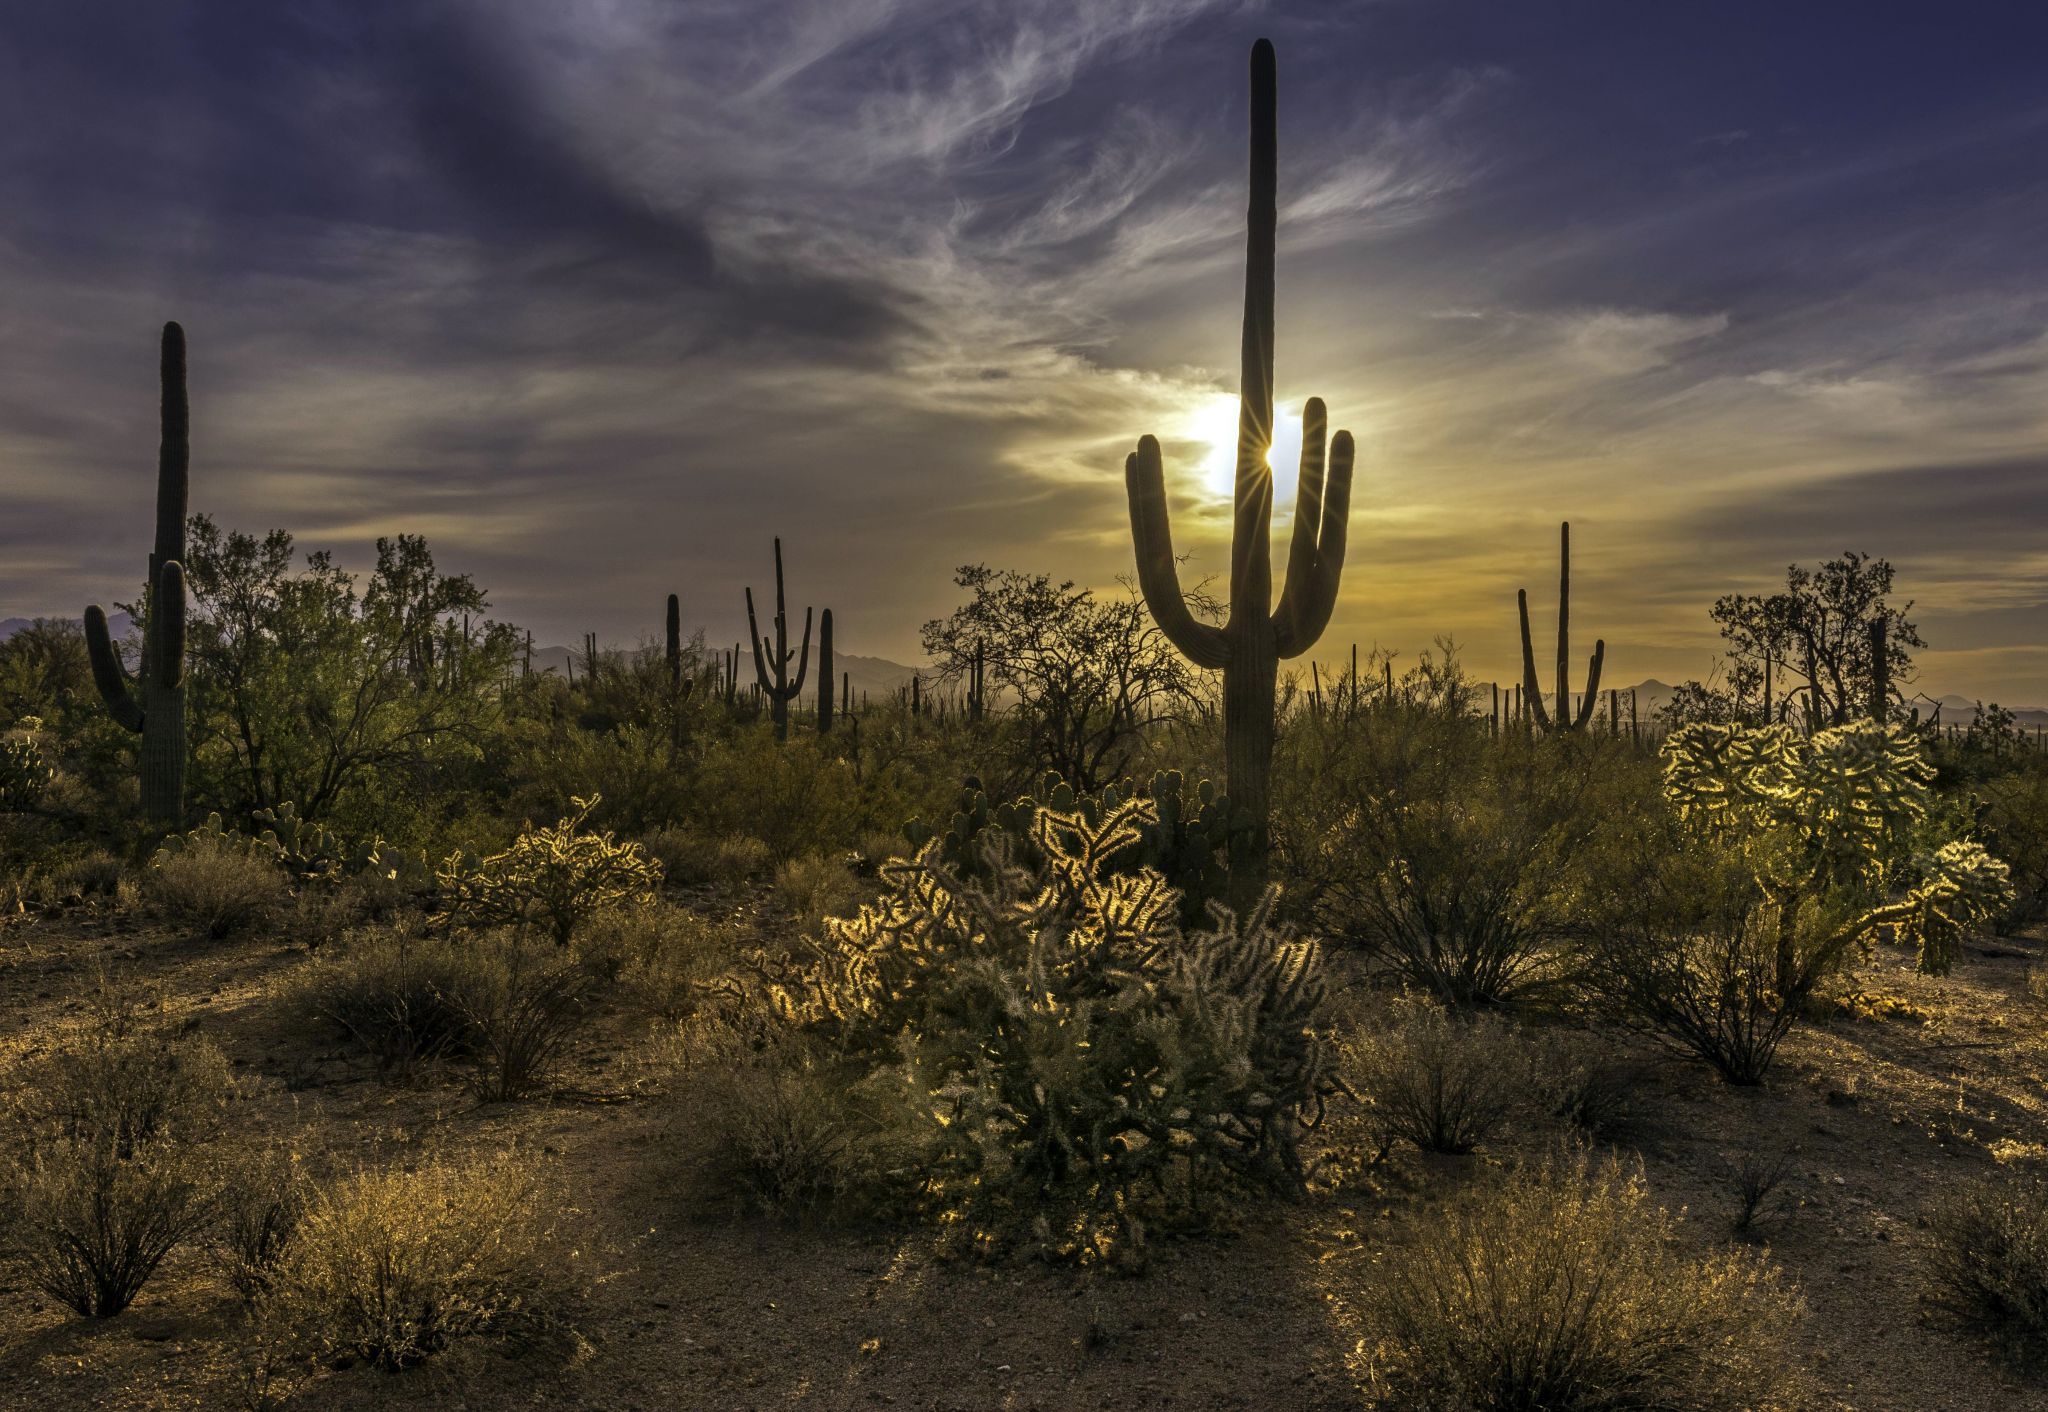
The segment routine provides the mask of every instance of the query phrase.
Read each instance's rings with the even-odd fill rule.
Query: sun
[[[1240,400],[1234,394],[1214,393],[1203,400],[1190,415],[1186,431],[1187,439],[1207,448],[1198,469],[1202,487],[1212,495],[1225,500],[1233,498]],[[1300,411],[1278,410],[1274,438],[1268,458],[1268,465],[1279,468],[1275,486],[1275,503],[1291,503],[1295,497],[1302,435]],[[1287,404],[1275,401],[1283,409]]]

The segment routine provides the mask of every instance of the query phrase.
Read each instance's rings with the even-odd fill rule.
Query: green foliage
[[[1781,990],[1804,989],[1850,945],[1883,934],[1916,948],[1921,969],[1939,975],[1950,967],[1966,932],[1998,914],[2009,900],[2008,870],[1975,842],[1930,837],[1934,774],[1917,736],[1902,726],[1861,720],[1803,739],[1786,727],[1694,724],[1674,732],[1664,745],[1665,793],[1688,839],[1739,852],[1786,933],[1776,977]],[[1804,967],[1794,967],[1788,938],[1801,919],[1820,913],[1834,919],[1834,931]]]
[[[1576,970],[1575,940],[1585,895],[1599,874],[1602,837],[1631,834],[1654,801],[1643,770],[1617,742],[1567,733],[1530,739],[1517,732],[1490,739],[1483,721],[1458,711],[1395,703],[1373,712],[1369,727],[1291,743],[1285,757],[1299,773],[1284,791],[1275,839],[1324,936],[1359,947],[1375,968],[1457,1006],[1491,1005],[1555,992]]]
[[[1325,1049],[1314,1030],[1324,990],[1316,947],[1292,939],[1270,919],[1271,897],[1242,919],[1217,906],[1207,930],[1185,933],[1175,919],[1180,900],[1155,871],[1111,872],[1110,860],[1137,845],[1156,814],[1149,801],[1130,799],[1090,821],[1084,813],[1039,809],[1031,820],[1032,866],[1006,834],[991,835],[982,877],[947,868],[936,844],[882,868],[883,897],[853,918],[828,922],[824,939],[810,942],[807,962],[772,973],[772,1000],[790,1020],[896,1072],[934,1147],[937,1166],[1014,1195],[1057,1192],[1101,1212],[1119,1208],[1135,1184],[1185,1175],[1189,1195],[1217,1172],[1260,1181],[1299,1181],[1301,1137],[1331,1086]]]
[[[544,925],[558,945],[568,946],[577,927],[601,909],[621,904],[651,905],[662,879],[662,870],[635,842],[616,842],[611,832],[587,832],[582,829],[599,798],[572,799],[573,810],[551,827],[525,829],[508,849],[471,864],[460,854],[453,855],[436,874],[450,920],[471,927]]]
[[[1580,1156],[1558,1158],[1452,1200],[1376,1266],[1358,1292],[1370,1335],[1364,1347],[1367,1380],[1378,1406],[1419,1412],[1621,1412],[1649,1408],[1710,1412],[1781,1412],[1804,1405],[1804,1383],[1790,1343],[1802,1308],[1768,1264],[1748,1252],[1690,1256],[1676,1243],[1677,1221],[1653,1203],[1638,1167]]]
[[[376,567],[362,586],[324,551],[311,553],[295,571],[293,536],[278,530],[263,538],[222,530],[200,515],[190,523],[191,548],[186,565],[197,606],[189,633],[195,782],[233,818],[294,801],[304,820],[336,819],[351,833],[406,833],[394,824],[436,786],[464,780],[502,720],[503,688],[513,667],[513,630],[484,620],[485,594],[466,576],[440,574],[425,539],[412,535],[378,540]]]
[[[55,771],[44,756],[39,739],[42,723],[39,718],[25,717],[18,721],[13,729],[0,736],[0,812],[20,812],[36,809],[54,778]]]

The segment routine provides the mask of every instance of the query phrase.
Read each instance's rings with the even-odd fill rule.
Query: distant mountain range
[[[836,652],[835,669],[846,676],[848,686],[856,699],[864,692],[876,703],[907,687],[912,676],[923,670],[929,682],[929,669],[915,668],[884,658]],[[1629,687],[1620,687],[1624,711],[1629,690],[1635,692],[1638,718],[1647,723],[1675,695],[1675,687],[1653,678]],[[561,646],[535,647],[534,669],[565,674],[573,656],[580,674],[582,650]],[[1962,723],[1970,720],[1977,706],[1976,700],[1952,693],[1938,699],[1943,721]],[[2013,707],[2016,723],[2027,729],[2048,728],[2048,707]],[[109,617],[110,631],[117,641],[125,637],[132,625],[129,615],[117,612]],[[31,624],[29,618],[15,617],[0,619],[0,642]],[[1933,702],[1924,696],[1913,699],[1924,717],[1931,712]],[[748,680],[753,670],[749,659],[742,661],[742,682]],[[815,680],[806,680],[807,695],[815,686]],[[726,649],[718,649],[721,662]]]

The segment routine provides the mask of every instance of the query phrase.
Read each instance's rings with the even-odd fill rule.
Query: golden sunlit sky
[[[1223,572],[1242,262],[1244,53],[1271,35],[1280,59],[1279,550],[1284,553],[1302,400],[1318,394],[1360,443],[1349,568],[1321,657],[1454,635],[1481,679],[1519,676],[1514,590],[1549,617],[1559,520],[1573,521],[1575,642],[1606,638],[1609,683],[1706,676],[1717,644],[1707,605],[1852,547],[1892,559],[1926,638],[1919,686],[2019,704],[2048,703],[2048,198],[2042,17],[2016,4],[1216,3],[1212,0],[703,0],[79,1],[10,13],[0,56],[0,616],[64,615],[131,592],[146,552],[153,475],[156,326],[177,317],[191,335],[195,508],[239,529],[284,528],[359,565],[375,535],[418,530],[543,642],[652,637],[670,590],[716,643],[740,637],[742,585],[767,583],[772,535],[784,537],[793,601],[834,608],[842,650],[914,660],[917,624],[953,606],[952,567],[978,561],[1112,586],[1131,561],[1120,463],[1141,432],[1161,435],[1187,577]]]

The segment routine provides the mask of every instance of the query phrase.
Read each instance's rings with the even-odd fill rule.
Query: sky
[[[1529,588],[1547,686],[1558,522],[1572,521],[1574,657],[1604,636],[1610,683],[1707,676],[1718,644],[1708,605],[1850,548],[1890,558],[1925,638],[1920,686],[2024,705],[2048,701],[2048,11],[2021,3],[1328,0],[23,0],[0,21],[0,614],[63,614],[134,594],[148,551],[154,487],[156,329],[176,317],[191,338],[194,509],[252,532],[279,526],[362,567],[378,534],[425,532],[443,568],[475,575],[500,613],[547,641],[652,639],[671,590],[715,643],[742,636],[741,586],[769,587],[772,537],[783,538],[792,603],[833,607],[840,650],[914,660],[918,624],[953,607],[959,564],[1043,571],[1112,591],[1133,570],[1121,462],[1141,433],[1162,437],[1184,579],[1227,574],[1227,476],[1242,290],[1246,52],[1259,35],[1276,42],[1280,85],[1279,397],[1286,410],[1317,394],[1360,443],[1348,563],[1321,659],[1454,637],[1479,679],[1519,677],[1514,590]],[[1275,541],[1283,562],[1295,478],[1282,425]]]

